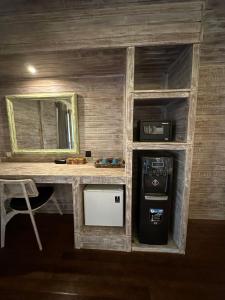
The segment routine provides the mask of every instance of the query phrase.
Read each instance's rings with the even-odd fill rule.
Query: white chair
[[[34,213],[43,206],[49,201],[52,200],[60,214],[62,215],[62,212],[58,204],[54,194],[54,188],[50,186],[45,186],[37,187],[32,179],[14,180],[6,180],[0,179],[0,191],[1,213],[1,248],[5,247],[5,234],[6,226],[12,217],[18,214],[29,214],[30,216],[33,227],[39,248],[42,251],[42,246],[37,228],[34,217]],[[5,202],[10,198],[9,207],[10,208],[6,208]]]

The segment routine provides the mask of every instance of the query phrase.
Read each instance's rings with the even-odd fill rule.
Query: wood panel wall
[[[9,81],[21,79],[29,79],[33,77],[27,70],[27,65],[30,64],[34,65],[38,72],[37,74],[38,78],[62,78],[76,76],[76,77],[87,76],[117,75],[125,72],[125,51],[122,49],[84,49],[80,50],[52,51],[41,52],[37,48],[38,52],[33,53],[29,53],[0,55],[0,75],[1,73],[0,81]]]
[[[51,0],[47,6],[44,0],[36,1],[30,4],[21,0],[14,0],[15,8],[4,1],[1,3],[0,32],[1,40],[0,51],[2,54],[7,53],[25,53],[40,51],[58,50],[86,48],[127,46],[136,45],[141,45],[145,43],[157,43],[168,42],[168,43],[180,41],[185,43],[197,42],[201,33],[201,2],[167,3],[163,5],[151,3],[153,1],[131,1],[127,0],[113,1],[108,0],[102,1],[97,0],[87,1],[78,1],[64,0],[63,3],[59,1],[53,4]],[[16,11],[15,7],[20,7]]]
[[[194,42],[200,33],[199,19],[201,19],[199,5],[196,1],[183,3],[183,1],[173,0],[154,1],[144,0],[131,0],[99,1],[95,0],[81,1],[61,0],[51,1],[28,1],[16,0],[12,1],[2,0],[0,4],[0,27],[1,43],[0,48],[1,58],[4,62],[4,55],[12,53],[27,53],[46,50],[71,49],[82,47],[87,47],[140,45],[147,42],[159,43],[163,40],[169,42],[178,40],[185,42]],[[207,0],[204,27],[204,38],[201,49],[200,76],[194,154],[192,174],[192,185],[190,203],[190,218],[225,219],[225,141],[225,107],[224,103],[225,93],[224,79],[225,75],[225,4],[223,0]],[[86,107],[102,94],[102,86],[98,80],[93,79],[83,84],[82,80],[65,81],[61,83],[54,79],[51,86],[47,85],[48,80],[41,80],[39,86],[33,85],[36,91],[48,86],[48,90],[63,89],[73,87],[83,91],[83,96],[86,100],[80,107],[80,111],[85,111]],[[0,110],[0,151],[10,150],[5,108],[1,101]],[[104,89],[109,97],[113,94],[115,103],[119,103],[121,87],[120,79],[113,78],[110,85],[108,79],[104,79]],[[23,82],[15,82],[1,87],[1,96],[11,93],[10,85],[14,91],[25,92],[27,83]],[[99,141],[101,146],[109,147],[108,139]],[[108,108],[105,101],[100,97],[101,107]],[[80,136],[90,138],[85,128]],[[84,124],[89,116],[84,116],[79,123]],[[89,146],[88,141],[81,143],[83,149]],[[117,145],[116,153],[121,153],[121,145]],[[108,120],[110,113],[108,112],[103,118]],[[92,114],[92,122],[97,122]],[[8,63],[1,70],[5,69],[10,64]],[[149,8],[150,4],[154,4],[153,8]],[[110,130],[106,133],[116,133]],[[159,5],[164,2],[163,8]],[[92,86],[95,80],[96,86]],[[119,86],[119,96],[117,90]],[[94,111],[90,110],[90,114]]]
[[[207,0],[204,27],[204,39],[201,48],[200,73],[199,87],[197,107],[197,114],[193,163],[190,204],[190,218],[225,219],[225,38],[225,2],[222,0]]]
[[[38,79],[15,82],[15,81],[3,83],[0,87],[0,152],[10,151],[10,144],[6,110],[6,105],[4,96],[10,94],[20,94],[46,92],[55,92],[72,91],[78,94],[79,137],[80,139],[80,152],[83,156],[85,150],[91,150],[94,158],[109,157],[123,157],[123,77],[119,76],[115,77],[105,77],[92,77],[64,79]],[[40,156],[26,156],[26,160],[30,160],[35,159],[40,160]]]

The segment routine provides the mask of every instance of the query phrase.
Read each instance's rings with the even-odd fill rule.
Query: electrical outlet
[[[85,157],[91,157],[92,155],[91,151],[85,151]]]

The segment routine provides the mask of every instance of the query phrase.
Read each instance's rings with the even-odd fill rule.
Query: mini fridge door
[[[98,226],[123,226],[123,205],[124,207],[123,200],[123,188],[118,189],[117,187],[111,189],[102,187],[103,188],[95,189],[91,190],[91,187],[84,191],[84,205],[85,225]]]

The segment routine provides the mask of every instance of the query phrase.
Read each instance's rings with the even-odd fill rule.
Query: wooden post
[[[131,247],[132,223],[132,157],[132,153],[133,131],[133,96],[132,92],[134,91],[134,79],[135,57],[135,47],[127,47],[126,74],[126,79],[125,104],[126,110],[125,114],[126,118],[125,125],[125,150],[126,172],[126,216],[125,220],[126,224],[126,234],[129,238],[130,242],[130,249]]]

